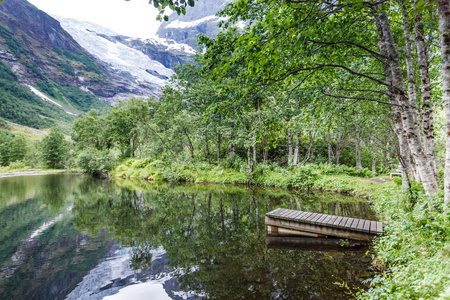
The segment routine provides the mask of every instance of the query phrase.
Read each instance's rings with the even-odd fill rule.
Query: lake
[[[330,193],[305,194],[279,189],[248,188],[239,186],[155,183],[137,180],[99,180],[89,176],[70,174],[0,178],[0,299],[110,299],[133,299],[349,299],[349,293],[364,287],[362,281],[371,276],[371,260],[364,248],[353,251],[318,251],[311,249],[302,250],[290,245],[268,243],[265,233],[264,214],[278,207],[369,219],[377,219],[368,202],[361,199]]]

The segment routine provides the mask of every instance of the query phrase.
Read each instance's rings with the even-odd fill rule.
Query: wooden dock
[[[371,241],[375,235],[382,233],[382,222],[351,218],[310,212],[295,210],[278,208],[270,212],[265,215],[266,232],[271,235],[298,235],[310,237],[332,237],[343,238],[362,241]]]

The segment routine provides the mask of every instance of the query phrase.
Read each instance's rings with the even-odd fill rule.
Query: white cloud
[[[148,38],[155,36],[157,30],[161,22],[155,20],[159,11],[147,0],[133,0],[129,1],[125,0],[30,0],[28,1],[47,13],[89,22],[95,23],[110,29],[120,34],[132,37]]]

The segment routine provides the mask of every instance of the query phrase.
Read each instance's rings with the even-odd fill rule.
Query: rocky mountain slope
[[[159,96],[164,83],[173,73],[173,68],[178,65],[193,61],[195,43],[197,34],[201,33],[215,36],[219,30],[216,24],[219,19],[213,14],[231,0],[207,0],[199,2],[183,16],[172,15],[169,22],[162,24],[157,37],[153,39],[139,39],[122,36],[94,24],[50,16],[25,0],[8,0],[0,3],[0,119],[36,128],[42,128],[57,125],[68,128],[75,117],[93,108],[101,109],[107,104],[115,104],[118,100],[139,97]]]
[[[61,25],[81,46],[98,60],[103,65],[108,69],[108,73],[114,77],[118,77],[128,82],[130,89],[129,93],[118,94],[105,100],[112,104],[123,98],[146,96],[157,96],[160,89],[164,85],[166,80],[173,74],[173,68],[186,62],[193,62],[193,56],[195,52],[192,48],[186,45],[181,45],[171,41],[160,39],[139,39],[122,36],[110,30],[95,24],[54,16],[55,18],[59,20]],[[156,86],[155,92],[151,89]]]

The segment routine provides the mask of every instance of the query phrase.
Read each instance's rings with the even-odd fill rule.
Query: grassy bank
[[[413,194],[409,195],[396,188],[391,187],[382,190],[372,196],[375,208],[382,221],[387,224],[384,228],[384,236],[377,238],[374,244],[374,263],[380,271],[370,282],[372,286],[368,291],[359,296],[364,299],[450,299],[450,225],[449,221],[450,215],[441,211],[443,198],[431,199],[425,196],[420,188],[413,189]]]
[[[183,181],[199,183],[211,183],[256,185],[264,187],[277,187],[307,190],[311,189],[346,193],[357,196],[368,197],[386,185],[393,185],[386,177],[374,178],[372,172],[366,169],[358,171],[354,168],[343,166],[332,166],[325,164],[316,165],[312,164],[295,167],[280,167],[275,164],[257,165],[250,176],[246,164],[235,164],[224,163],[220,165],[196,164],[180,164],[174,163],[168,164],[158,160],[152,160],[146,159],[142,160],[128,159],[111,171],[111,176],[127,178],[140,178],[155,181]]]
[[[413,184],[412,193],[402,191],[400,180],[391,181],[385,177],[375,177],[367,170],[357,171],[353,168],[342,166],[336,167],[325,165],[311,165],[283,168],[276,165],[260,165],[255,168],[253,174],[249,175],[245,165],[230,165],[210,166],[206,164],[197,164],[192,166],[173,164],[169,165],[159,161],[129,159],[111,171],[113,176],[132,178],[144,178],[150,180],[186,181],[202,183],[252,184],[257,185],[300,189],[305,190],[311,189],[332,191],[367,197],[371,199],[378,214],[385,225],[384,230],[385,234],[375,240],[372,253],[378,274],[369,281],[370,288],[354,296],[363,299],[450,299],[450,222],[450,214],[444,214],[441,210],[443,199],[430,199],[424,195],[420,184]]]

